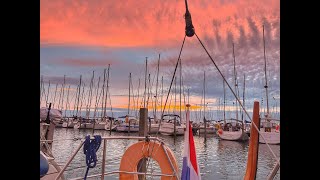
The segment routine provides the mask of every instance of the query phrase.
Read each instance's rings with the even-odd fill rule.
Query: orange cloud
[[[183,16],[185,11],[184,1],[160,0],[127,0],[126,2],[114,0],[104,1],[85,1],[41,0],[40,6],[40,39],[42,44],[63,44],[126,47],[141,46],[159,46],[163,47],[180,44],[184,34],[184,20]],[[245,35],[249,37],[254,35],[254,31],[247,18],[251,18],[255,25],[260,29],[264,20],[271,24],[270,31],[271,37],[277,36],[278,22],[280,18],[280,5],[279,0],[257,0],[235,1],[215,1],[204,0],[200,1],[189,1],[189,9],[191,13],[196,31],[201,37],[207,36],[212,38],[219,37],[226,41],[230,32],[233,39],[239,39],[242,32],[238,29],[243,29]]]

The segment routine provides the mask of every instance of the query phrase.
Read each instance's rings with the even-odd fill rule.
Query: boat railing
[[[105,171],[106,163],[106,155],[107,141],[112,140],[119,140],[121,139],[146,141],[147,142],[151,140],[159,142],[166,153],[165,153],[171,165],[172,168],[173,166],[173,165],[169,157],[166,149],[164,146],[164,141],[160,139],[157,137],[153,137],[147,136],[147,137],[127,136],[115,136],[111,137],[107,136],[109,137],[101,137],[103,145],[103,149],[102,150],[103,152],[101,164],[102,165],[101,172],[101,173],[90,175],[87,176],[87,178],[101,177],[101,180],[104,180],[104,176],[113,174],[122,173],[128,174],[145,175],[158,176],[163,177],[161,176],[174,177],[179,178],[178,172],[175,172],[174,167],[173,170],[173,174],[152,173],[143,172],[139,172],[119,171],[115,171],[107,172]],[[55,180],[57,180],[61,177],[77,154],[83,145],[84,145],[85,139],[83,138],[80,143],[76,150],[68,160],[56,177]],[[75,177],[77,178],[72,178],[72,180],[79,180],[84,178],[82,177]],[[94,137],[89,138],[94,140]]]
[[[48,143],[52,143],[54,141],[50,140],[47,140],[45,136],[46,136],[46,133],[50,125],[46,123],[40,123],[40,151],[45,150],[45,152],[42,152],[48,157],[49,157],[53,158],[52,151]]]

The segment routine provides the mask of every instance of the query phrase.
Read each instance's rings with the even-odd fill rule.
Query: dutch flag
[[[201,180],[200,171],[197,160],[196,154],[194,141],[192,132],[192,128],[190,122],[190,114],[189,109],[190,105],[188,103],[187,107],[186,122],[186,129],[184,137],[184,147],[183,164],[181,178],[181,180]]]

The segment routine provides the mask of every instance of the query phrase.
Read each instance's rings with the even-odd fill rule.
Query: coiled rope
[[[87,169],[85,175],[84,180],[86,180],[88,173],[88,172],[90,168],[94,168],[96,166],[97,158],[96,153],[100,146],[101,142],[101,136],[99,135],[95,135],[93,140],[90,141],[90,135],[87,135],[85,139],[85,141],[83,147],[84,153],[86,156],[86,161]]]

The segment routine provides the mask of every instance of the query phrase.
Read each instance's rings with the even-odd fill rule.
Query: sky
[[[101,97],[104,71],[110,65],[108,84],[109,88],[107,106],[109,114],[111,105],[115,115],[124,115],[128,112],[129,80],[129,72],[132,77],[130,114],[135,113],[134,109],[140,107],[142,103],[137,104],[137,100],[141,101],[144,93],[145,73],[145,62],[147,56],[151,88],[149,107],[149,113],[155,101],[157,66],[160,53],[160,60],[158,82],[158,110],[161,104],[161,78],[163,77],[163,105],[168,91],[183,40],[185,24],[184,19],[185,5],[183,0],[93,0],[89,1],[81,0],[74,1],[60,0],[40,0],[40,85],[42,89],[40,107],[45,106],[46,102],[51,102],[63,109],[75,109],[77,89],[81,75],[82,81],[85,85],[84,97],[91,97],[91,105],[88,99],[83,98],[82,109],[89,107],[95,108],[96,97]],[[279,111],[280,99],[280,4],[279,0],[189,0],[188,5],[196,33],[231,86],[234,87],[233,62],[233,43],[239,92],[242,100],[245,75],[245,105],[249,112],[253,105],[254,100],[260,101],[261,111],[265,111],[266,99],[265,88],[263,35],[262,30],[264,24],[265,50],[266,54],[269,103],[270,111]],[[203,111],[204,71],[206,76],[205,91],[206,111],[214,116],[222,116],[213,110],[222,109],[222,104],[224,92],[222,78],[195,36],[186,38],[181,55],[181,64],[184,94],[187,100],[187,89],[189,89],[189,102],[194,111]],[[168,102],[174,110],[174,105],[179,106],[179,76],[177,76],[176,91],[176,103],[174,103],[174,82],[172,87]],[[235,99],[230,90],[226,88],[226,111],[235,111]],[[91,94],[89,88],[94,70],[93,86]],[[101,107],[103,103],[100,98],[97,107]],[[61,87],[65,78],[64,91]],[[177,75],[181,74],[178,67]],[[100,83],[97,91],[99,76]]]

